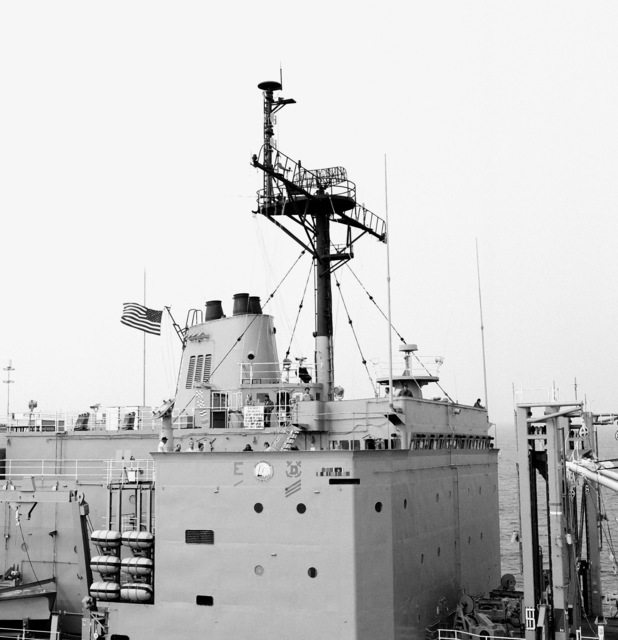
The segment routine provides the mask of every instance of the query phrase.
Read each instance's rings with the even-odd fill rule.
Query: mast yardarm
[[[265,216],[312,255],[316,270],[316,374],[323,387],[323,399],[332,400],[334,396],[334,382],[331,274],[353,257],[353,242],[365,234],[371,234],[381,241],[386,242],[386,226],[384,221],[356,201],[356,185],[347,179],[347,172],[342,166],[315,170],[307,169],[278,150],[274,143],[274,114],[287,104],[294,104],[294,99],[274,98],[274,92],[283,89],[279,82],[269,81],[258,84],[264,95],[264,144],[259,156],[253,155],[252,164],[263,171],[263,187],[258,193],[258,213]],[[345,226],[345,242],[336,246],[331,242],[330,229],[331,221]]]

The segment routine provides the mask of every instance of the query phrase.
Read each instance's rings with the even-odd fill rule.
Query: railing
[[[60,640],[62,634],[58,631],[51,631],[37,630],[29,628],[27,624],[24,624],[22,628],[0,627],[0,640]]]
[[[272,362],[256,363],[258,362],[242,363],[238,363],[239,371],[239,380],[241,385],[254,384],[294,384],[298,385],[307,384],[315,380],[315,365],[311,363],[307,363],[304,358],[294,361],[286,359],[282,363]]]
[[[488,631],[484,631],[480,634],[477,634],[461,630],[445,629],[439,629],[437,636],[438,640],[472,640],[476,639],[489,640],[508,637],[507,635],[489,635]]]
[[[84,482],[97,482],[108,484],[112,482],[128,483],[142,481],[152,481],[154,477],[154,460],[131,460],[64,459],[45,460],[41,459],[26,459],[18,460],[6,459],[4,463],[4,477],[10,480],[14,479],[31,478],[44,480],[58,477]]]
[[[343,220],[354,226],[362,228],[374,235],[382,241],[386,241],[386,224],[384,220],[356,202],[356,184],[348,180],[346,170],[342,167],[334,167],[312,170],[303,167],[277,149],[272,167],[260,167],[275,179],[272,186],[258,191],[258,206],[261,211],[268,211],[271,215],[294,214],[295,198],[317,196],[321,197],[346,198],[353,201],[354,205],[347,213],[339,212]],[[262,166],[257,161],[254,156],[254,166]]]
[[[541,388],[524,388],[522,386],[514,389],[514,404],[526,404],[560,402],[561,398],[560,390],[557,386]]]
[[[443,363],[443,358],[440,356],[425,356],[419,357],[414,355],[408,356],[410,362],[406,363],[400,351],[393,355],[393,376],[407,375],[414,376],[433,376],[438,377],[440,369]],[[376,377],[385,377],[389,375],[389,361],[375,360],[372,363]]]
[[[12,413],[7,424],[0,425],[0,429],[13,433],[38,432],[53,432],[60,433],[70,431],[155,431],[158,425],[153,416],[153,411],[151,407],[130,406],[126,407],[117,407],[103,408],[96,407],[84,412],[64,412],[46,413],[42,412],[20,413]]]

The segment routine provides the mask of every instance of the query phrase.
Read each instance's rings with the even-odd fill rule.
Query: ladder
[[[302,428],[291,423],[284,432],[279,433],[271,446],[271,450],[284,451],[290,450]]]

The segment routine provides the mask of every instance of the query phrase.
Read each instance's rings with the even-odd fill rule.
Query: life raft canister
[[[120,593],[122,600],[133,602],[147,602],[152,599],[153,591],[152,586],[142,583],[127,583],[122,586]]]
[[[118,600],[120,596],[120,590],[121,592],[120,584],[115,582],[99,581],[92,584],[89,591],[91,596],[92,597],[99,600],[110,601]]]
[[[123,571],[134,577],[142,577],[151,575],[153,567],[153,562],[151,559],[137,556],[136,557],[126,558],[122,560],[121,567]]]
[[[108,548],[118,548],[121,543],[121,536],[120,532],[111,530],[97,530],[92,532],[91,537],[91,541],[97,546]]]
[[[122,544],[132,549],[143,550],[150,549],[154,544],[154,536],[152,533],[143,531],[126,531],[122,533]]]
[[[91,557],[90,565],[91,569],[103,575],[115,574],[119,572],[121,565],[121,561],[117,556],[105,555]]]

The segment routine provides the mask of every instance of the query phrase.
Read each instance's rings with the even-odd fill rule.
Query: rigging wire
[[[295,322],[291,333],[290,340],[285,356],[287,358],[290,354],[292,343],[300,316],[301,311],[303,307],[306,294],[309,282],[313,269],[313,261],[310,266],[305,285],[299,306]]]
[[[387,316],[375,300],[375,299],[369,292],[352,269],[349,264],[346,264],[347,269],[351,272],[353,276],[357,281],[363,290],[367,295],[368,299],[374,304],[376,308],[386,321],[388,322],[388,318]],[[406,344],[406,340],[391,323],[391,327],[398,337],[403,344]]]
[[[18,510],[16,515],[17,519],[17,525],[19,528],[23,543],[22,548],[26,553],[30,567],[34,576],[36,582],[39,583],[40,581],[36,574],[32,561],[30,557],[28,549],[28,545],[25,540],[22,527],[19,511]]]
[[[350,327],[359,351],[362,363],[365,369],[376,398],[379,395],[374,381],[367,367],[367,361],[364,355],[356,332],[344,298],[341,289],[341,284],[335,273],[335,282],[347,317],[348,323]]]
[[[345,264],[367,295],[369,299],[376,307],[383,317],[388,321],[387,316],[377,303],[372,295],[369,293],[360,280],[348,264]],[[431,373],[423,362],[418,357],[415,352],[411,352],[411,354],[429,376]],[[454,401],[438,381],[435,383],[445,396],[452,404]],[[403,344],[407,344],[405,339],[403,337],[391,323],[391,327],[395,332]]]
[[[235,347],[242,339],[252,325],[259,316],[255,315],[245,328],[238,338],[236,338],[235,342],[217,365],[210,373],[211,378],[221,365],[224,363]],[[276,294],[284,282],[305,253],[305,250],[303,250],[279,283],[268,297],[262,307],[263,309]]]

